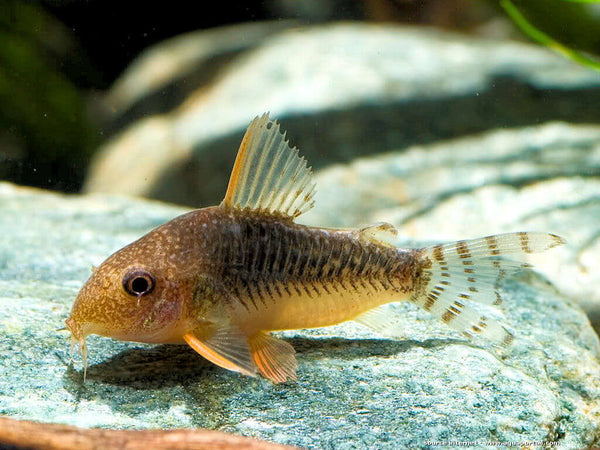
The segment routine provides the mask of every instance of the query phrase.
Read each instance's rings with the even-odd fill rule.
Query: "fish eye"
[[[155,285],[155,279],[149,272],[139,269],[134,269],[126,274],[123,279],[123,287],[128,294],[136,296],[142,296],[151,293]]]

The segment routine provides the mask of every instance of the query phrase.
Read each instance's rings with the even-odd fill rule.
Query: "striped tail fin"
[[[423,274],[425,282],[420,290],[411,297],[411,301],[432,314],[452,328],[460,331],[469,338],[480,335],[502,345],[510,345],[514,336],[495,320],[478,313],[465,303],[470,301],[484,304],[501,305],[501,298],[499,292],[502,280],[522,269],[531,266],[513,259],[522,259],[525,254],[541,252],[565,243],[563,239],[557,235],[545,233],[518,232],[503,234],[472,240],[463,240],[443,245],[437,245],[423,249],[424,255],[432,264],[427,264]]]

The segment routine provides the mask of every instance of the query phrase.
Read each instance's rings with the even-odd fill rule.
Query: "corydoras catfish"
[[[110,256],[93,273],[79,293],[65,324],[86,358],[85,336],[97,334],[122,340],[152,343],[186,343],[215,365],[253,377],[259,373],[276,383],[296,378],[297,366],[294,348],[287,342],[271,335],[270,331],[331,326],[351,319],[379,331],[394,327],[394,316],[381,307],[391,302],[410,301],[469,338],[479,334],[500,345],[509,345],[514,336],[497,321],[473,310],[469,303],[500,305],[500,286],[502,279],[520,270],[525,264],[514,260],[527,253],[539,252],[565,243],[558,235],[535,232],[517,232],[416,249],[404,249],[394,246],[397,231],[392,225],[383,223],[358,229],[335,229],[298,225],[294,220],[312,207],[315,189],[310,169],[296,148],[290,147],[278,124],[266,114],[253,120],[241,143],[224,200],[217,206],[196,210],[180,216],[154,230]]]

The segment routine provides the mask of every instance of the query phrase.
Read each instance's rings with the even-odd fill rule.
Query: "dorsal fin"
[[[312,179],[312,172],[305,159],[299,156],[297,147],[291,148],[276,121],[271,121],[267,113],[260,117],[256,117],[249,126],[241,143],[232,172],[226,195],[221,206],[239,209],[251,209],[270,214],[287,216],[292,219],[309,210],[314,204],[313,197],[316,189]]]

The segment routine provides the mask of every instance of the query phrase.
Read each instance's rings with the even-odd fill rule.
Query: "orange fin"
[[[290,344],[282,340],[269,335],[263,332],[258,332],[248,340],[250,346],[254,362],[262,374],[267,378],[275,383],[281,383],[290,380],[297,380],[296,373],[298,366],[295,355],[295,350]]]
[[[246,336],[236,327],[229,325],[213,325],[214,329],[208,333],[209,338],[201,339],[196,334],[190,333],[186,333],[183,337],[187,344],[195,350],[199,354],[213,363],[223,368],[251,376],[256,376],[256,369],[250,349],[248,345]]]
[[[291,148],[277,122],[269,120],[268,113],[254,119],[248,128],[239,149],[230,179],[226,195],[221,205],[228,208],[249,209],[288,217],[292,219],[309,210],[314,204],[313,197],[316,189],[312,179],[312,173],[305,159],[299,156],[297,147]]]

